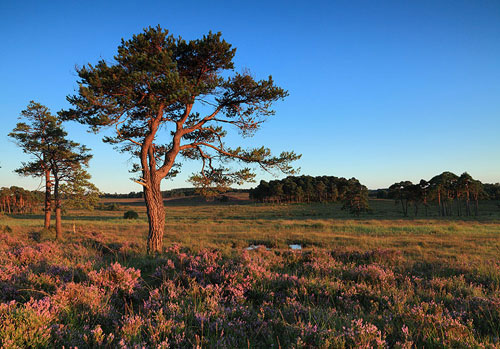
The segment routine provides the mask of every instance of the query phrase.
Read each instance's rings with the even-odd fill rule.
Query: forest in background
[[[459,176],[447,171],[435,176],[428,180],[421,179],[419,183],[414,184],[410,181],[403,181],[395,183],[386,189],[371,190],[371,196],[382,199],[393,199],[400,205],[404,216],[408,216],[411,207],[416,217],[422,209],[427,216],[430,205],[438,205],[439,216],[470,216],[479,214],[479,200],[500,200],[500,184],[484,184],[473,178],[466,172]],[[262,181],[257,187],[250,190],[250,198],[260,202],[283,203],[342,202],[344,207],[355,213],[369,210],[368,201],[370,191],[355,178],[347,179],[342,177],[326,176],[290,176],[282,180]]]
[[[355,214],[372,210],[369,205],[369,199],[393,199],[396,204],[400,205],[403,216],[427,216],[431,208],[437,210],[439,216],[478,216],[480,208],[479,202],[483,200],[500,200],[500,183],[482,183],[466,173],[458,176],[450,172],[444,172],[427,181],[422,179],[418,184],[414,184],[410,181],[403,181],[395,183],[388,188],[369,190],[355,178],[347,179],[342,177],[328,176],[289,176],[281,180],[261,181],[256,187],[249,189],[227,189],[231,193],[248,193],[250,199],[256,202],[276,204],[287,203],[318,203],[340,202],[343,208]],[[9,213],[36,213],[41,209],[45,194],[41,191],[30,191],[16,186],[0,188],[0,212]],[[76,198],[72,195],[63,195],[63,200],[67,200],[68,208],[108,209],[112,206],[101,204],[94,194],[84,206],[83,201],[87,200],[86,196]],[[164,199],[203,196],[197,188],[177,188],[161,192]],[[101,193],[99,198],[114,199],[126,199],[143,198],[143,192],[131,192],[120,194]],[[222,201],[227,198],[224,193],[214,199]],[[207,200],[214,200],[210,196]]]

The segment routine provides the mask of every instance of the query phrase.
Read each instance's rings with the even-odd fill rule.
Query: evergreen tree
[[[354,178],[350,178],[348,186],[344,196],[342,209],[347,210],[351,213],[355,214],[359,216],[361,212],[365,212],[369,211],[368,196],[368,190],[364,185],[360,184],[358,180]]]
[[[62,195],[65,188],[61,188],[63,184],[66,184],[66,193],[69,188],[73,192],[80,190],[85,191],[85,188],[76,188],[80,184],[88,187],[88,180],[90,177],[83,167],[88,167],[88,163],[92,156],[88,153],[89,149],[73,141],[66,139],[66,131],[54,144],[48,157],[51,171],[54,178],[54,204],[56,223],[56,239],[62,238]]]
[[[45,228],[49,228],[50,222],[51,210],[55,210],[56,224],[56,239],[60,239],[62,234],[62,224],[61,209],[62,201],[60,187],[64,183],[75,192],[84,188],[76,189],[79,184],[89,184],[82,180],[90,178],[83,168],[87,165],[91,157],[86,147],[67,139],[67,133],[62,127],[61,122],[56,116],[52,115],[47,107],[31,101],[26,110],[21,111],[21,118],[24,122],[19,122],[9,136],[13,138],[26,154],[30,154],[32,158],[30,162],[24,163],[22,167],[16,170],[18,174],[45,178]],[[52,204],[52,189],[54,199]]]
[[[15,170],[19,174],[25,176],[44,177],[45,181],[45,194],[44,207],[45,214],[44,227],[49,229],[51,216],[51,200],[53,181],[52,183],[49,153],[53,152],[55,143],[63,134],[61,123],[56,116],[52,115],[47,107],[33,101],[31,101],[25,110],[21,111],[20,121],[9,135],[23,151],[25,153],[30,155],[30,161],[26,163],[23,162],[21,167]]]
[[[100,196],[100,192],[94,184],[90,182],[90,176],[87,172],[80,168],[77,168],[73,174],[71,180],[65,182],[60,185],[60,191],[66,207],[77,209],[93,210],[98,205]]]
[[[79,94],[67,98],[74,108],[61,114],[64,118],[90,125],[94,131],[112,125],[117,128],[114,137],[105,137],[104,141],[122,145],[121,150],[130,152],[137,156],[139,162],[135,168],[141,174],[137,181],[143,188],[149,222],[148,253],[161,251],[165,222],[165,212],[160,187],[161,180],[176,173],[181,160],[199,160],[202,165],[200,173],[192,178],[193,184],[206,188],[224,188],[233,183],[240,183],[255,178],[249,167],[232,172],[223,165],[229,160],[236,160],[247,165],[255,164],[266,169],[275,169],[288,173],[294,172],[289,164],[300,157],[292,152],[284,152],[279,156],[272,156],[270,150],[264,147],[246,150],[240,147],[232,148],[224,143],[228,125],[234,127],[244,136],[252,135],[266,118],[274,114],[271,104],[286,97],[287,92],[274,84],[272,78],[256,81],[248,72],[234,73],[233,59],[236,51],[218,34],[209,33],[201,39],[188,41],[176,37],[159,27],[149,28],[127,41],[123,40],[112,63],[102,60],[95,65],[86,65],[77,71],[79,79]]]

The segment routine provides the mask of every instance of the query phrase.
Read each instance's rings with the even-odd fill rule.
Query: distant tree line
[[[33,213],[37,211],[39,205],[43,199],[43,193],[36,191],[29,191],[17,186],[11,186],[10,188],[4,187],[0,188],[0,212],[11,214],[12,213]]]
[[[500,200],[500,183],[493,183],[495,184],[488,183],[484,183],[483,186],[484,191],[487,195],[487,199],[492,200]]]
[[[335,202],[339,201],[343,202],[343,208],[353,213],[359,213],[368,210],[368,189],[355,178],[348,179],[340,177],[330,176],[320,176],[316,177],[308,176],[289,176],[282,180],[261,181],[259,185],[249,191],[250,198],[260,202],[277,203],[299,203],[322,202]]]
[[[202,196],[197,188],[175,188],[177,189],[166,190],[161,192],[163,198],[176,198],[190,196]],[[108,198],[144,198],[144,192],[130,192],[128,193],[116,193],[112,194],[110,193],[106,193],[101,197]],[[231,192],[248,192],[250,189],[237,189],[229,188],[228,191]]]
[[[413,208],[415,217],[419,212],[419,208],[423,206],[426,216],[428,213],[428,208],[431,203],[437,204],[439,216],[477,216],[479,213],[479,200],[486,199],[494,199],[498,200],[500,197],[500,184],[484,184],[479,181],[474,179],[466,172],[459,176],[451,172],[444,172],[428,180],[422,179],[417,185],[409,181],[403,181],[395,183],[386,190],[381,190],[377,192],[377,197],[381,198],[384,197],[394,199],[396,203],[401,205],[402,212],[404,216],[408,216],[409,208]]]
[[[100,197],[107,198],[118,198],[122,199],[127,198],[143,198],[143,192],[130,192],[128,193],[105,193]]]

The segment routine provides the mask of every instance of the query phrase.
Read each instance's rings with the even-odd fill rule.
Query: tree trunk
[[[402,208],[402,212],[405,217],[406,215],[405,210],[404,203],[403,199],[400,197],[401,204]]]
[[[469,216],[471,215],[470,202],[470,194],[468,190],[467,189],[466,196],[466,215]]]
[[[438,192],[438,199],[439,215],[442,216],[443,216],[443,212],[441,200],[441,195],[439,189]]]
[[[50,171],[49,169],[45,171],[45,206],[44,210],[45,212],[44,227],[45,229],[49,229],[50,225],[51,215],[51,183],[52,185],[50,178]]]
[[[56,222],[56,240],[61,240],[62,236],[62,223],[61,210],[61,206],[56,204],[55,214]]]
[[[55,208],[56,230],[56,240],[61,240],[62,236],[62,229],[61,204],[61,200],[59,194],[59,180],[55,177],[54,194]]]
[[[425,215],[427,218],[428,214],[428,207],[426,194],[424,194],[424,200],[423,200],[425,211]]]
[[[161,196],[160,183],[161,179],[155,178],[148,183],[148,186],[144,186],[144,195],[146,204],[149,226],[149,232],[147,244],[147,248],[148,254],[152,254],[161,252],[164,232],[165,220],[165,213],[162,195]]]

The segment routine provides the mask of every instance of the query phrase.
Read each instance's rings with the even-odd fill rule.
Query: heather
[[[286,347],[460,347],[497,346],[500,329],[499,263],[489,266],[490,277],[479,277],[476,265],[434,266],[423,273],[421,265],[406,262],[399,252],[392,250],[380,250],[343,252],[315,249],[294,252],[286,250],[268,250],[264,247],[249,251],[244,250],[227,257],[215,249],[194,252],[179,245],[171,245],[157,259],[144,256],[126,246],[106,245],[96,237],[85,237],[71,243],[63,244],[47,241],[28,245],[16,243],[2,236],[0,338],[4,347],[98,346],[125,347],[151,346],[156,347],[202,346],[215,347],[279,346]]]
[[[42,221],[36,216],[5,216],[0,219],[0,346],[8,348],[79,347],[117,347],[130,348],[153,347],[263,347],[301,348],[314,347],[360,348],[469,347],[500,348],[500,294],[499,225],[496,219],[470,220],[383,220],[365,215],[359,219],[337,218],[330,205],[231,205],[201,204],[172,206],[167,211],[167,234],[164,248],[156,257],[145,254],[147,226],[142,206],[135,206],[140,218],[134,220],[123,219],[123,212],[129,210],[95,212],[75,211],[64,222],[64,240],[54,241],[54,232],[36,228]],[[290,244],[300,245],[301,249],[292,250]]]

